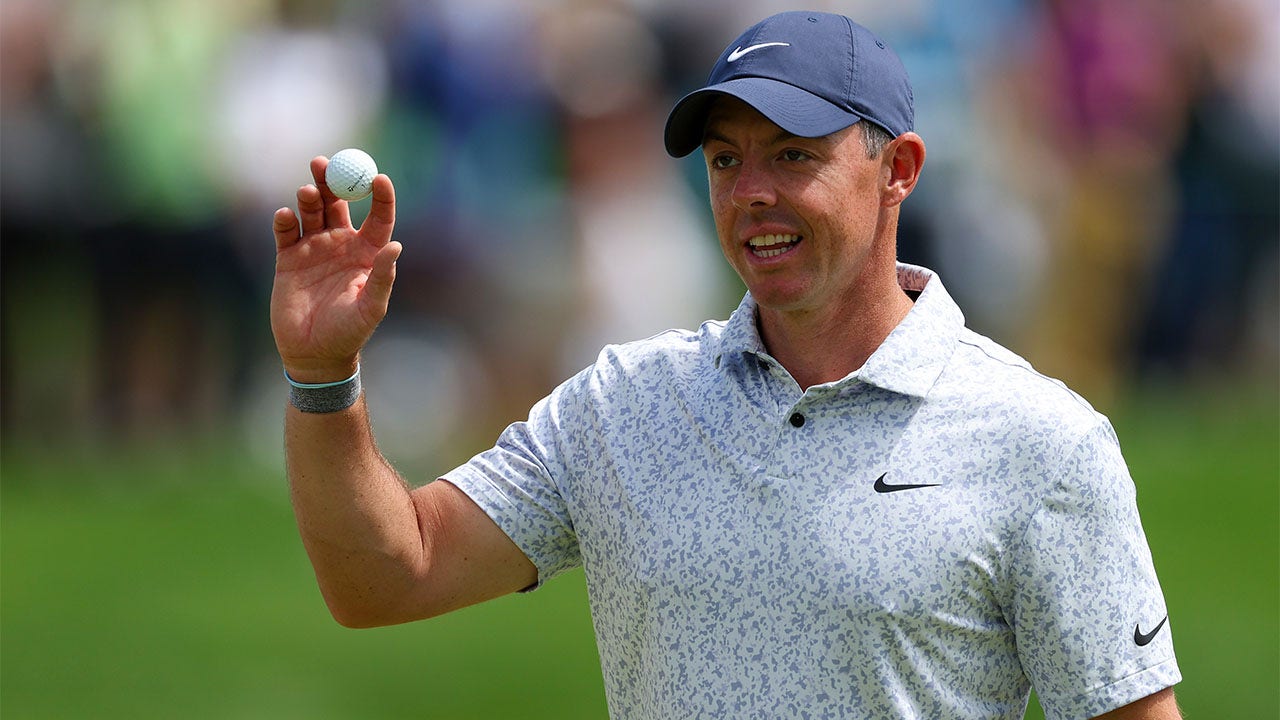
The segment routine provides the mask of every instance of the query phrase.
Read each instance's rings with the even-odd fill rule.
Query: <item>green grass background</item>
[[[0,459],[0,715],[4,718],[603,718],[605,704],[580,570],[530,595],[509,597],[427,622],[363,632],[343,629],[328,618],[294,528],[282,474],[240,461],[234,444],[179,442],[129,453],[42,452],[6,447]],[[1258,392],[1149,392],[1111,413],[1139,490],[1139,504],[1166,595],[1184,681],[1177,691],[1188,719],[1280,717],[1280,421],[1273,387]],[[1042,717],[1034,704],[1027,717]]]

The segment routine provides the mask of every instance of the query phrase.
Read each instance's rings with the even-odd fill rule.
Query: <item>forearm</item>
[[[350,409],[331,413],[304,413],[290,405],[285,420],[286,458],[292,501],[303,543],[314,567],[320,589],[334,617],[344,625],[363,627],[398,621],[397,604],[410,596],[414,581],[425,566],[425,554],[415,506],[405,483],[379,452],[373,437],[363,396]]]

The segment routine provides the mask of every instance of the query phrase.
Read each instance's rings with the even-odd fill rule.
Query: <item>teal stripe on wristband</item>
[[[302,389],[322,389],[334,387],[355,381],[360,374],[360,366],[358,362],[354,375],[344,380],[324,383],[303,383],[295,381],[291,378],[285,369],[284,376],[290,385],[295,388]]]
[[[290,403],[299,410],[306,413],[330,413],[344,410],[354,405],[359,398],[362,390],[360,378],[360,367],[358,363],[356,370],[351,377],[341,381],[322,383],[300,383],[294,380],[285,372],[285,377],[290,385]]]

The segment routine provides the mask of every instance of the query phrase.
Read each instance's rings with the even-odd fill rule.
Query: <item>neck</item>
[[[861,367],[909,312],[913,303],[897,284],[896,267],[886,282],[882,277],[865,284],[860,282],[851,294],[838,304],[811,311],[772,311],[760,307],[758,319],[761,337],[770,354],[789,372],[803,390],[816,385],[840,380]]]

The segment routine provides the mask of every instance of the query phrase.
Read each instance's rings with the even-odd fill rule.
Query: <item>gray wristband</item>
[[[337,412],[351,407],[358,399],[362,390],[359,364],[355,372],[349,379],[327,383],[301,383],[294,381],[285,371],[285,377],[290,385],[290,403],[299,410],[305,413],[328,413]]]

